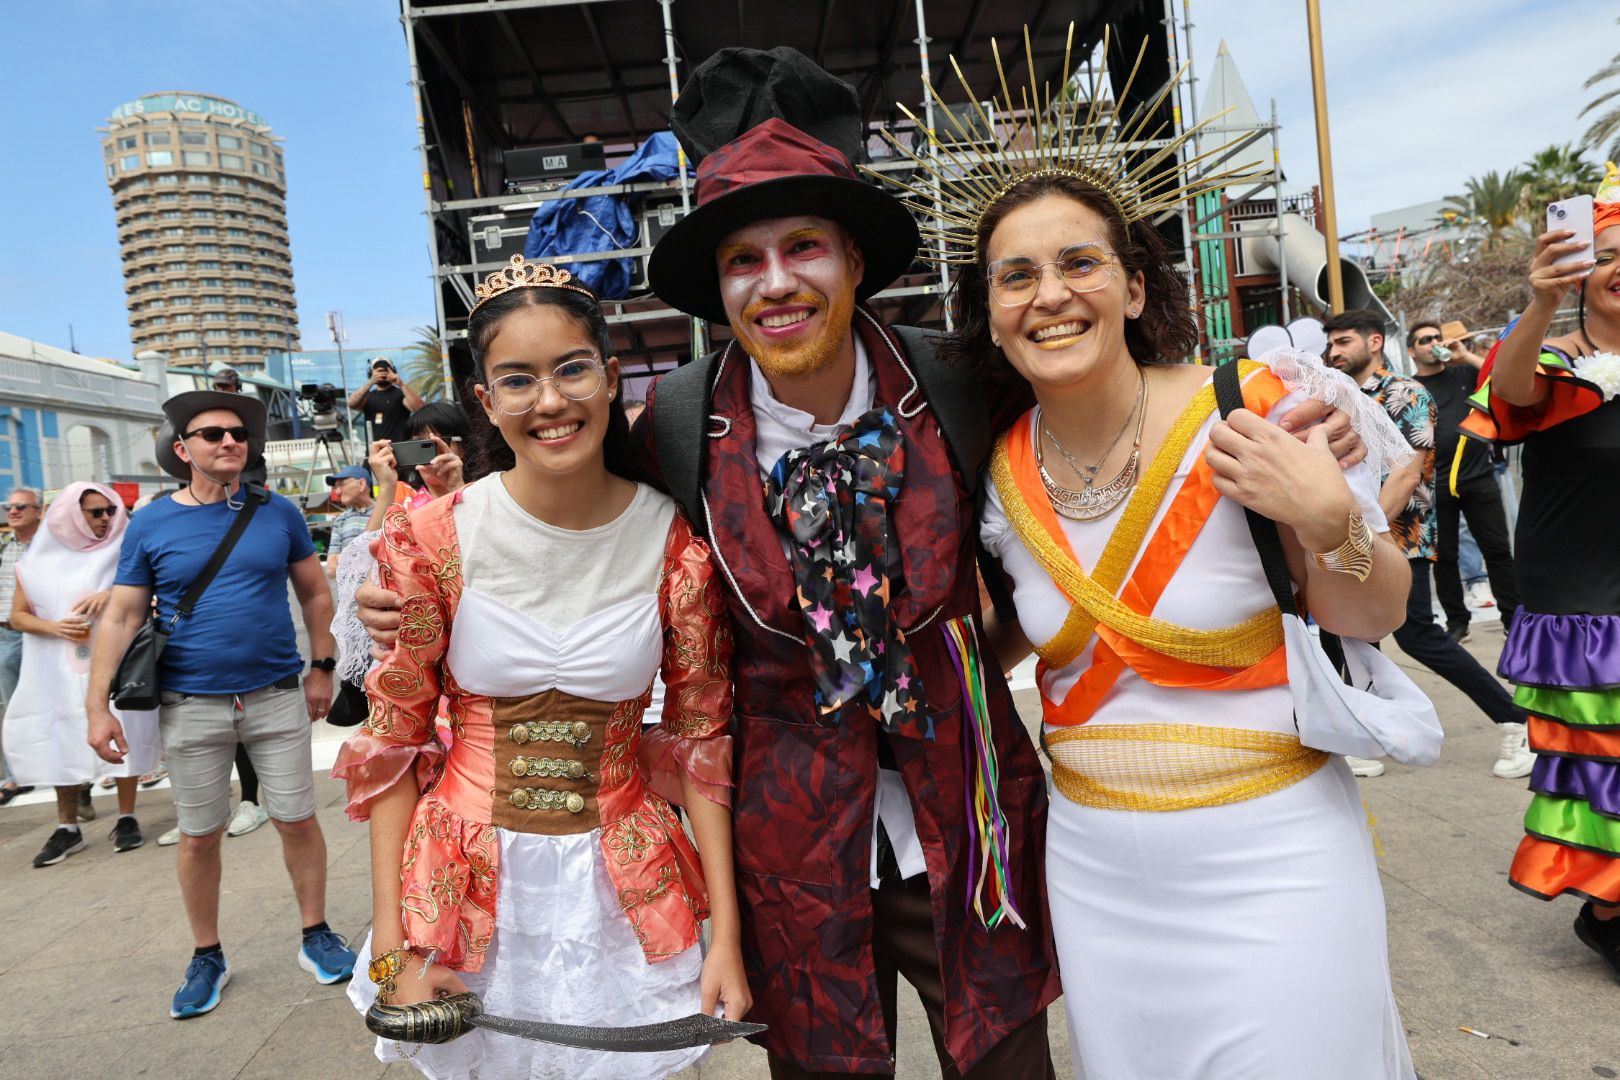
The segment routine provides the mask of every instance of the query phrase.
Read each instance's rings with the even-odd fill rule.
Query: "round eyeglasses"
[[[605,365],[597,358],[579,358],[556,365],[551,375],[543,377],[525,373],[515,373],[502,376],[492,381],[489,387],[491,399],[497,413],[510,416],[523,415],[533,410],[539,402],[542,384],[550,382],[563,397],[573,401],[581,401],[593,398],[603,388]]]
[[[1094,243],[1084,243],[1064,249],[1055,260],[1038,264],[1023,256],[998,260],[987,267],[987,279],[991,298],[1001,306],[1012,307],[1027,304],[1037,296],[1043,273],[1051,266],[1072,292],[1079,294],[1094,292],[1104,288],[1113,277],[1115,257],[1112,252]]]

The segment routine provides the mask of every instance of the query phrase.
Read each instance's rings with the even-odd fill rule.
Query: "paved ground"
[[[416,1076],[407,1065],[384,1069],[340,987],[319,987],[295,965],[297,921],[273,828],[226,841],[222,923],[234,978],[217,1012],[182,1024],[167,1019],[167,1005],[190,949],[173,877],[174,850],[150,843],[175,820],[166,790],[145,794],[140,813],[150,842],[140,851],[115,856],[106,838],[113,802],[107,793],[96,799],[105,816],[86,828],[91,847],[57,867],[34,871],[29,861],[48,833],[52,811],[39,801],[0,810],[0,1077],[50,1078],[106,1075],[178,1078],[347,1078]],[[1413,672],[1439,705],[1450,736],[1442,764],[1424,771],[1392,766],[1385,777],[1362,782],[1378,841],[1389,913],[1391,964],[1414,1058],[1426,1080],[1579,1080],[1620,1077],[1620,985],[1570,931],[1574,902],[1541,903],[1510,889],[1505,877],[1527,796],[1523,784],[1490,777],[1497,742],[1491,727],[1452,688],[1419,669]],[[367,852],[364,830],[345,821],[339,785],[324,779],[318,789],[329,848],[331,924],[358,940],[369,917]],[[901,1078],[939,1076],[915,999],[903,1004],[899,1057]],[[748,1045],[722,1048],[683,1080],[729,1080],[764,1076],[762,1054]],[[1469,646],[1482,661],[1493,662],[1502,640],[1495,623],[1478,623]],[[1070,1068],[1061,1016],[1054,1013],[1052,1030],[1061,1076]],[[328,760],[341,733],[323,726],[318,758]],[[1459,1024],[1518,1040],[1520,1045],[1461,1034]],[[1026,690],[1019,704],[1033,717],[1035,702]]]

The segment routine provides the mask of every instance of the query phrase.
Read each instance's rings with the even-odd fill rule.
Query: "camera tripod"
[[[326,468],[322,476],[337,472],[339,468],[350,464],[347,446],[339,430],[316,431],[316,445],[311,452],[310,460],[304,472],[302,506],[306,511],[309,507],[314,479],[322,467],[323,449]],[[332,448],[334,444],[338,447],[335,453]],[[323,480],[322,489],[327,489]]]

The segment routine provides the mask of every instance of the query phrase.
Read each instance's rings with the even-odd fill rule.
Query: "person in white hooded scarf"
[[[34,860],[34,867],[52,866],[85,847],[77,819],[80,786],[110,775],[117,779],[119,817],[111,835],[117,852],[132,850],[144,843],[134,813],[138,778],[155,767],[161,753],[156,712],[123,712],[120,717],[130,748],[122,764],[105,763],[87,743],[86,695],[95,625],[107,603],[129,517],[116,493],[101,484],[74,483],[54,500],[30,549],[18,565],[11,623],[24,634],[21,676],[14,699],[8,707],[3,748],[22,783],[56,786],[59,825]]]

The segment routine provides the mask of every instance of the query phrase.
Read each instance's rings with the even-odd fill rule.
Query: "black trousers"
[[[882,886],[872,893],[874,913],[873,944],[875,971],[885,1023],[892,1043],[896,1026],[898,977],[902,975],[913,985],[922,1001],[944,1080],[1055,1080],[1048,1043],[1047,1018],[1044,1011],[1008,1034],[965,1074],[956,1068],[943,1044],[945,991],[941,980],[926,873],[904,881],[883,880]],[[808,1071],[773,1055],[768,1058],[771,1080],[830,1080],[850,1074]]]
[[[1406,653],[1459,689],[1496,723],[1525,722],[1526,714],[1515,704],[1502,684],[1451,637],[1433,618],[1430,590],[1430,563],[1425,558],[1409,559],[1412,573],[1412,583],[1408,601],[1406,622],[1394,632],[1395,640]]]
[[[1459,534],[1459,515],[1464,518],[1480,550],[1494,596],[1506,631],[1521,601],[1505,512],[1499,487],[1493,474],[1458,483],[1458,496],[1452,497],[1448,491],[1437,492],[1437,557],[1433,569],[1435,590],[1450,627],[1467,625],[1471,617],[1465,603],[1458,562]],[[1438,487],[1447,483],[1441,478]]]

